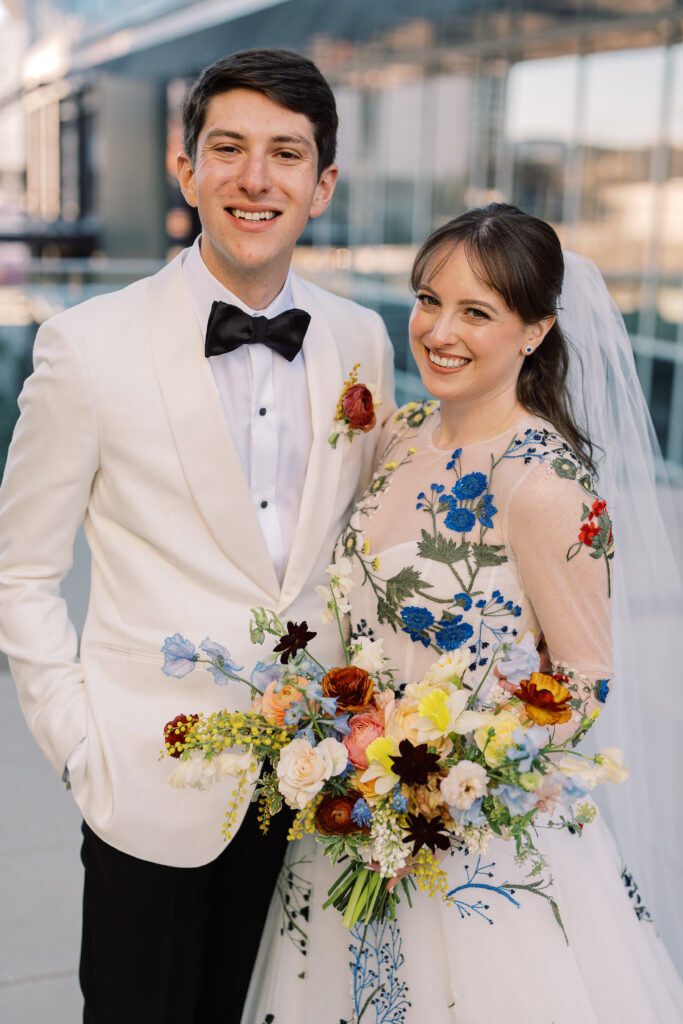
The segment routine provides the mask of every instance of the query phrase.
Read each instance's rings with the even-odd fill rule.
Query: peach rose
[[[274,680],[268,686],[263,694],[261,712],[269,723],[279,728],[284,728],[286,724],[285,717],[289,708],[304,700],[303,695],[291,683],[298,684],[303,687],[308,685],[308,680],[300,676],[291,677],[291,682]]]
[[[415,746],[419,744],[418,733],[421,717],[419,713],[418,700],[410,698],[402,698],[398,700],[393,700],[387,703],[384,710],[385,728],[385,735],[394,737],[400,743],[402,739],[407,739]]]
[[[364,769],[368,768],[368,760],[365,752],[368,745],[375,739],[384,735],[384,724],[380,716],[372,712],[368,712],[351,717],[349,721],[350,734],[344,737],[342,741],[348,750],[349,760],[354,767]]]

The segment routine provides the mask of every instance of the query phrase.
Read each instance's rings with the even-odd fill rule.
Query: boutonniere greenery
[[[375,408],[382,403],[375,386],[358,382],[358,370],[361,364],[357,363],[353,368],[340,396],[334,418],[335,428],[327,440],[334,449],[340,436],[346,435],[351,442],[357,433],[367,433],[376,426],[376,417]]]

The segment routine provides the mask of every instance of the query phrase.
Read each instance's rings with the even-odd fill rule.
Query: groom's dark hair
[[[186,95],[182,107],[184,149],[194,167],[197,141],[205,120],[207,108],[212,97],[234,89],[243,88],[260,92],[279,105],[306,116],[312,125],[318,154],[318,175],[335,159],[338,118],[334,96],[329,85],[315,64],[301,55],[284,49],[254,49],[237,52],[222,58],[203,70]]]

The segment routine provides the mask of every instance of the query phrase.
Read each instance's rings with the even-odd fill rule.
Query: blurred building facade
[[[312,56],[331,83],[337,96],[341,122],[338,160],[342,174],[331,210],[308,226],[297,259],[302,273],[376,308],[385,316],[396,350],[401,398],[421,392],[407,349],[408,273],[416,245],[436,226],[470,206],[493,200],[511,201],[554,224],[565,245],[595,259],[625,317],[659,437],[669,461],[683,468],[683,3],[678,0],[383,0],[347,0],[333,5],[319,0],[83,0],[12,0],[11,13],[27,23],[26,49],[15,83],[0,82],[0,119],[22,113],[26,151],[25,210],[18,223],[0,222],[0,254],[16,244],[27,257],[29,294],[67,303],[153,268],[196,235],[197,219],[184,205],[174,179],[175,156],[180,148],[179,106],[186,84],[201,68],[223,54],[246,47],[285,46]],[[45,279],[45,257],[61,259],[62,270]]]

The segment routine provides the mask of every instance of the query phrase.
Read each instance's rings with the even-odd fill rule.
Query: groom
[[[358,491],[369,478],[380,428],[329,444],[339,399],[356,363],[359,380],[384,394],[383,419],[392,411],[392,356],[385,329],[378,315],[303,281],[289,269],[294,247],[309,218],[323,214],[334,192],[337,115],[333,95],[314,64],[286,50],[235,53],[204,70],[184,101],[184,149],[177,162],[184,198],[200,212],[201,238],[153,277],[66,311],[42,325],[36,340],[33,375],[26,382],[0,497],[0,647],[8,653],[24,714],[45,755],[68,782],[83,814],[85,882],[81,978],[87,1024],[166,1024],[170,1021],[238,1023],[262,925],[285,845],[283,832],[260,836],[253,807],[240,803],[232,840],[226,848],[220,830],[232,794],[230,781],[201,792],[173,789],[167,782],[173,762],[160,756],[164,724],[180,714],[249,707],[249,692],[240,682],[218,686],[202,667],[178,680],[163,674],[160,647],[174,632],[198,645],[205,636],[225,645],[245,674],[268,651],[249,644],[249,608],[262,605],[317,629],[316,656],[333,663],[340,655],[333,628],[319,626],[321,607],[313,587],[323,581],[334,543]],[[71,564],[74,535],[83,521],[92,556],[92,588],[80,654],[59,583]]]

